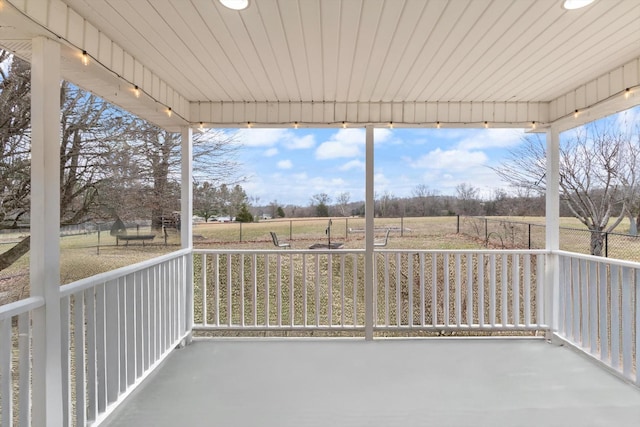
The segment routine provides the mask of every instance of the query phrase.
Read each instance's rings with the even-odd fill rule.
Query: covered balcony
[[[255,0],[242,11],[230,10],[216,1],[6,0],[0,1],[0,44],[32,63],[31,296],[0,308],[0,425],[77,425],[452,425],[636,425],[640,415],[640,264],[559,251],[559,133],[640,103],[640,6],[635,0],[599,1],[577,10],[565,9],[561,0],[441,1]],[[192,127],[350,126],[366,128],[365,206],[374,206],[374,127],[517,127],[547,134],[545,250],[451,250],[387,249],[374,246],[374,210],[366,208],[364,249],[308,250],[194,249],[191,223],[183,222],[180,251],[60,286],[59,209],[59,79],[65,78],[140,116],[182,135],[182,218],[192,218]]]

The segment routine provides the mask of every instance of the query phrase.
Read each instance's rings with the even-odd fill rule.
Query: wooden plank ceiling
[[[216,0],[62,0],[72,9],[190,103],[548,103],[633,61],[640,60],[640,0],[599,0],[584,9],[569,11],[562,8],[562,0],[251,0],[249,8],[240,12],[227,9]],[[640,74],[637,69],[631,71],[631,81],[637,84]]]

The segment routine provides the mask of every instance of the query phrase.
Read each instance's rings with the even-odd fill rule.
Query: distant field
[[[179,236],[175,230],[169,230],[166,245],[160,232],[154,240],[143,247],[140,242],[132,242],[127,246],[116,246],[115,238],[106,231],[100,232],[100,241],[98,246],[98,232],[61,237],[61,283],[65,284],[106,271],[135,263],[173,251],[180,247]],[[293,248],[304,249],[314,243],[326,243],[329,237],[325,233],[329,218],[268,219],[257,223],[198,223],[194,225],[194,247],[202,248],[274,249],[269,233],[275,231],[281,240],[290,242]],[[457,216],[444,217],[412,218],[375,218],[376,238],[382,238],[387,228],[391,230],[387,249],[470,249],[487,247],[483,237],[471,237],[456,233],[457,227]],[[29,258],[28,253],[12,266],[0,273],[0,303],[22,298],[28,295],[29,271]],[[364,248],[364,218],[332,218],[331,241],[344,243],[346,249]],[[640,243],[637,238],[622,236],[610,242],[610,256],[625,259],[640,260]],[[563,238],[568,243],[562,248],[583,253],[588,252],[588,233],[580,233]],[[501,248],[511,238],[515,241],[520,229],[525,229],[526,225],[506,229],[503,223],[501,240],[490,239],[489,248]],[[17,232],[0,234],[0,253],[6,251],[24,235]],[[511,221],[544,225],[544,217],[489,217],[490,221]],[[579,229],[586,229],[575,218],[561,218],[561,226]],[[538,228],[534,248],[544,247],[544,227]],[[628,221],[618,227],[620,232],[628,231]],[[140,233],[151,233],[149,229],[140,228]],[[462,218],[461,227],[465,226]]]

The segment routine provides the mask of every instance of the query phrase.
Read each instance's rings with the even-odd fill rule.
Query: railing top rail
[[[289,248],[285,249],[194,249],[193,254],[251,254],[255,253],[266,254],[297,254],[301,253],[305,254],[328,253],[364,253],[365,249],[294,249]]]
[[[0,306],[0,320],[8,319],[14,316],[22,314],[43,306],[44,306],[44,297],[29,297],[11,303]]]
[[[365,249],[325,249],[321,250],[301,249],[271,249],[267,250],[261,249],[194,249],[193,254],[251,254],[255,253],[266,254],[296,254],[301,253],[305,254],[324,253],[364,253]],[[542,249],[533,250],[525,249],[508,249],[503,250],[485,249],[459,249],[453,250],[449,249],[445,250],[431,249],[375,249],[375,252],[388,253],[422,253],[439,254],[443,253],[452,254],[542,254],[548,254],[549,251]]]
[[[640,262],[636,262],[632,261],[609,258],[598,256],[583,254],[559,250],[557,250],[550,253],[555,254],[562,256],[585,260],[599,263],[603,263],[608,264],[631,268],[640,269]]]
[[[98,284],[106,282],[142,270],[191,253],[191,249],[182,249],[158,257],[147,260],[141,262],[102,273],[61,286],[60,291],[60,296],[64,297],[72,294],[92,287]]]

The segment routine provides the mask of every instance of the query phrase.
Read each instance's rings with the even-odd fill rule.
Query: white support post
[[[374,271],[374,254],[373,250],[374,238],[374,214],[375,210],[374,199],[374,134],[372,124],[366,127],[366,140],[365,161],[366,165],[365,172],[365,340],[373,340],[374,306],[374,291],[373,287]]]
[[[44,37],[36,37],[32,41],[31,86],[31,197],[30,286],[32,296],[43,296],[45,306],[33,312],[33,394],[32,418],[34,426],[58,426],[63,424],[60,296],[59,237],[60,211],[60,74],[60,44]]]
[[[193,235],[192,231],[193,205],[193,187],[192,183],[193,179],[193,150],[192,129],[188,127],[183,127],[181,134],[181,217],[180,221],[181,243],[183,249],[193,249]],[[185,291],[185,332],[189,332],[187,344],[191,341],[191,332],[193,328],[194,299],[193,284],[193,255],[191,252],[187,257],[184,271],[186,288]]]
[[[546,135],[546,242],[546,251],[559,251],[559,229],[560,221],[559,216],[560,176],[559,172],[560,156],[560,136],[559,128],[551,126]],[[545,277],[545,320],[551,329],[547,337],[550,341],[554,333],[558,331],[559,301],[559,259],[556,253],[547,254]]]

